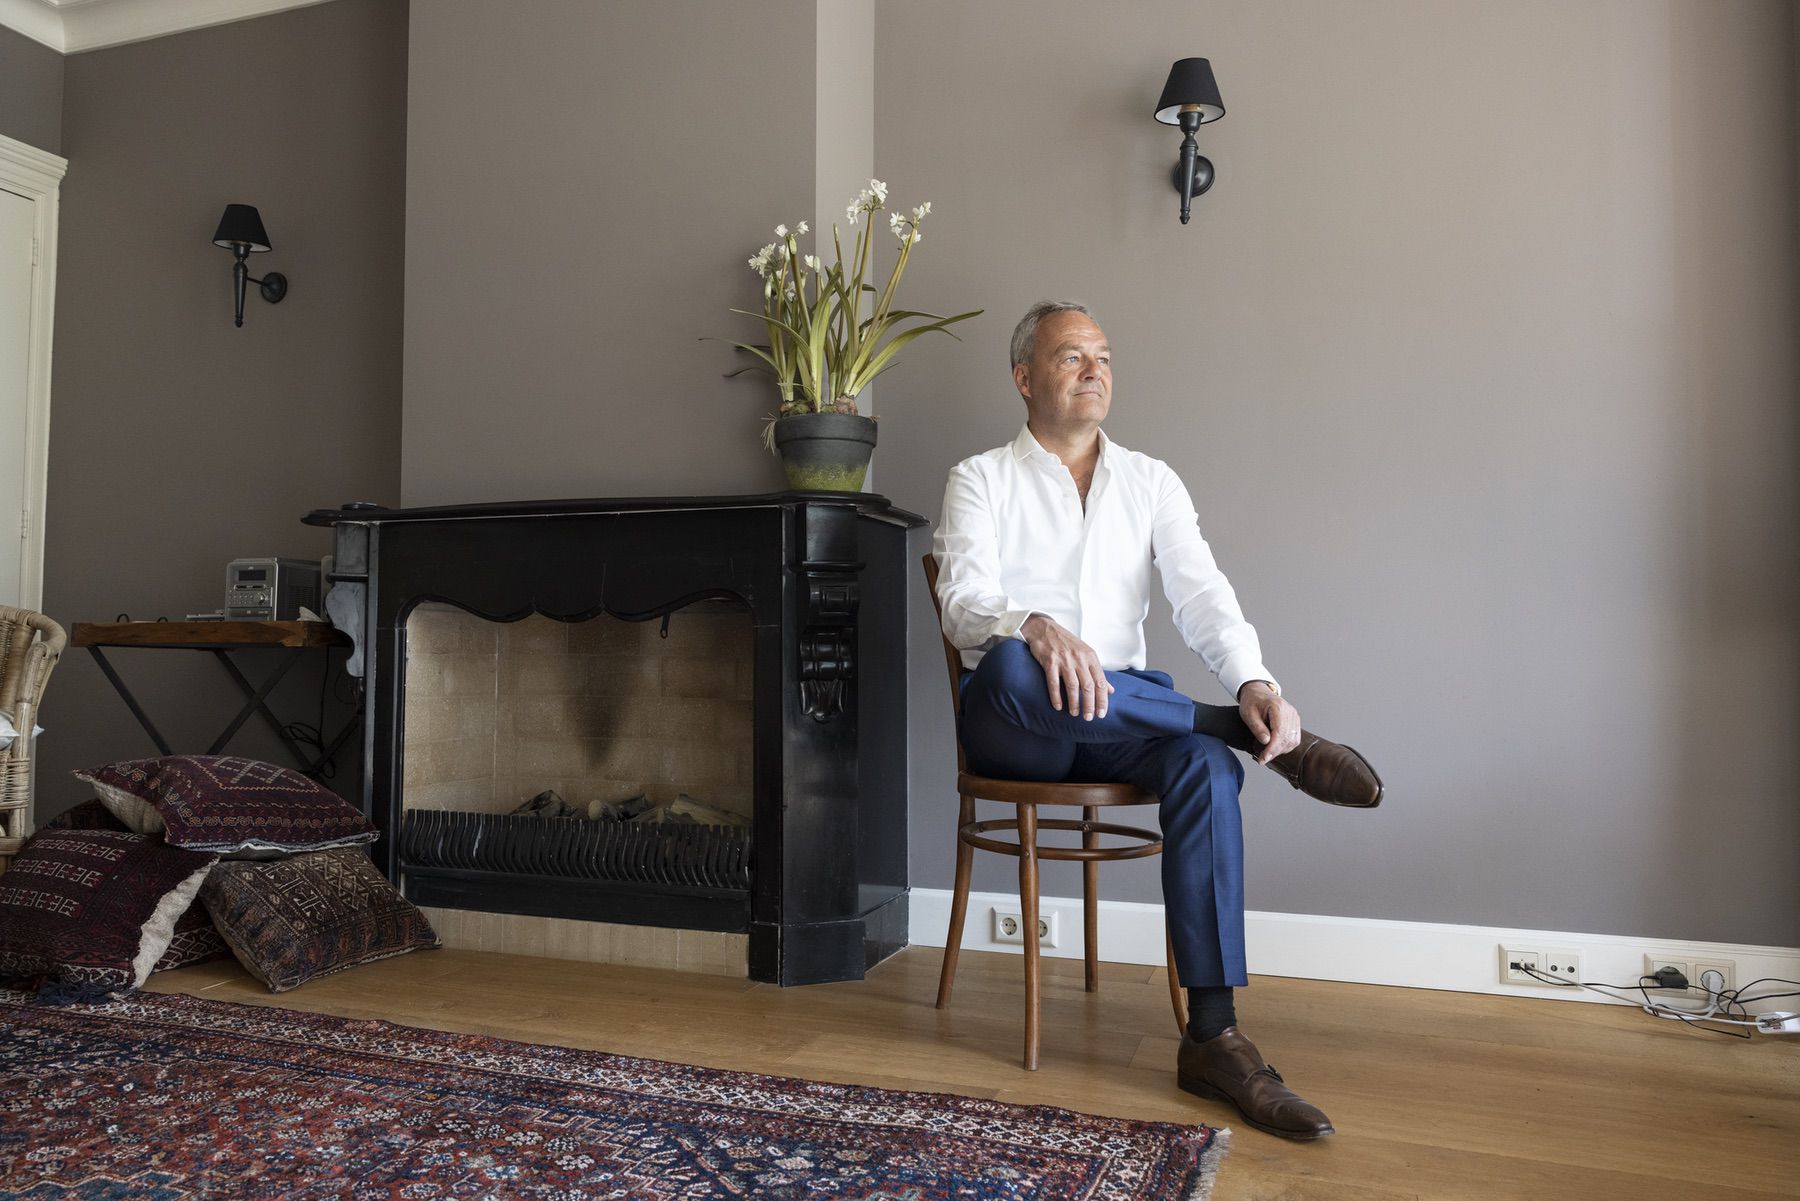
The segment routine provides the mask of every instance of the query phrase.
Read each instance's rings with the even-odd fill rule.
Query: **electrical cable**
[[[1756,1022],[1743,1022],[1711,1016],[1719,1010],[1716,1002],[1706,1011],[1690,1011],[1651,999],[1642,981],[1656,977],[1640,976],[1640,984],[1633,986],[1559,980],[1528,965],[1520,964],[1517,969],[1540,981],[1560,987],[1585,988],[1634,1005],[1655,1016],[1678,1020],[1697,1028],[1728,1037],[1747,1039],[1752,1035],[1729,1030],[1718,1030],[1701,1022],[1756,1026]],[[1618,994],[1630,991],[1634,987],[1643,998],[1641,1002]]]
[[[1751,1035],[1716,1029],[1702,1023],[1760,1028],[1763,1024],[1748,1010],[1748,1005],[1765,1001],[1800,996],[1800,992],[1766,994],[1745,998],[1743,992],[1762,983],[1800,983],[1781,978],[1763,977],[1736,989],[1710,989],[1703,982],[1707,974],[1719,975],[1715,968],[1701,974],[1702,983],[1696,986],[1708,996],[1706,1009],[1689,1009],[1650,998],[1644,980],[1655,981],[1658,977],[1647,974],[1641,975],[1637,986],[1568,981],[1556,978],[1528,965],[1520,964],[1517,968],[1539,981],[1559,987],[1587,988],[1633,1005],[1656,1017],[1675,1020],[1730,1037],[1747,1038]],[[1623,994],[1634,989],[1642,996],[1642,1002]],[[1717,1017],[1721,1011],[1738,1016]]]
[[[333,678],[333,666],[328,660],[320,679],[317,706],[317,725],[311,725],[298,721],[285,724],[283,728],[287,736],[298,745],[311,749],[318,756],[323,756],[325,751],[323,737],[326,696],[329,689],[334,699],[338,696],[336,690],[330,688]],[[328,781],[335,779],[337,767],[334,756],[319,758],[314,774],[319,780]]]

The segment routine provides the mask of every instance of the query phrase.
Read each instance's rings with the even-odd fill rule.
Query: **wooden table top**
[[[119,623],[74,623],[70,630],[71,646],[219,649],[266,647],[317,648],[352,645],[349,637],[327,622],[277,621],[252,620],[248,621],[138,621]]]

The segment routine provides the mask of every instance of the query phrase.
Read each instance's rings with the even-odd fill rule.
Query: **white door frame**
[[[0,134],[0,187],[26,197],[34,203],[34,265],[30,317],[30,338],[27,363],[26,478],[22,558],[22,606],[42,610],[44,543],[51,385],[51,369],[59,195],[60,183],[67,169],[67,160]],[[0,528],[0,540],[10,543],[13,531]]]

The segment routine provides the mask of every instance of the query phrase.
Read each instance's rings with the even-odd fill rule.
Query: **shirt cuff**
[[[1022,638],[1022,625],[1038,611],[1032,610],[1009,610],[1002,614],[997,632],[1002,639]]]
[[[1258,659],[1245,657],[1227,661],[1221,668],[1217,677],[1235,701],[1244,685],[1252,680],[1260,680],[1272,685],[1278,697],[1281,692],[1279,684]]]

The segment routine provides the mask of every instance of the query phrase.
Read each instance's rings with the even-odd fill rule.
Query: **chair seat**
[[[1128,784],[1092,782],[1064,782],[1048,783],[991,778],[964,771],[958,774],[957,790],[963,795],[1010,804],[1103,806],[1159,804],[1159,797]]]

